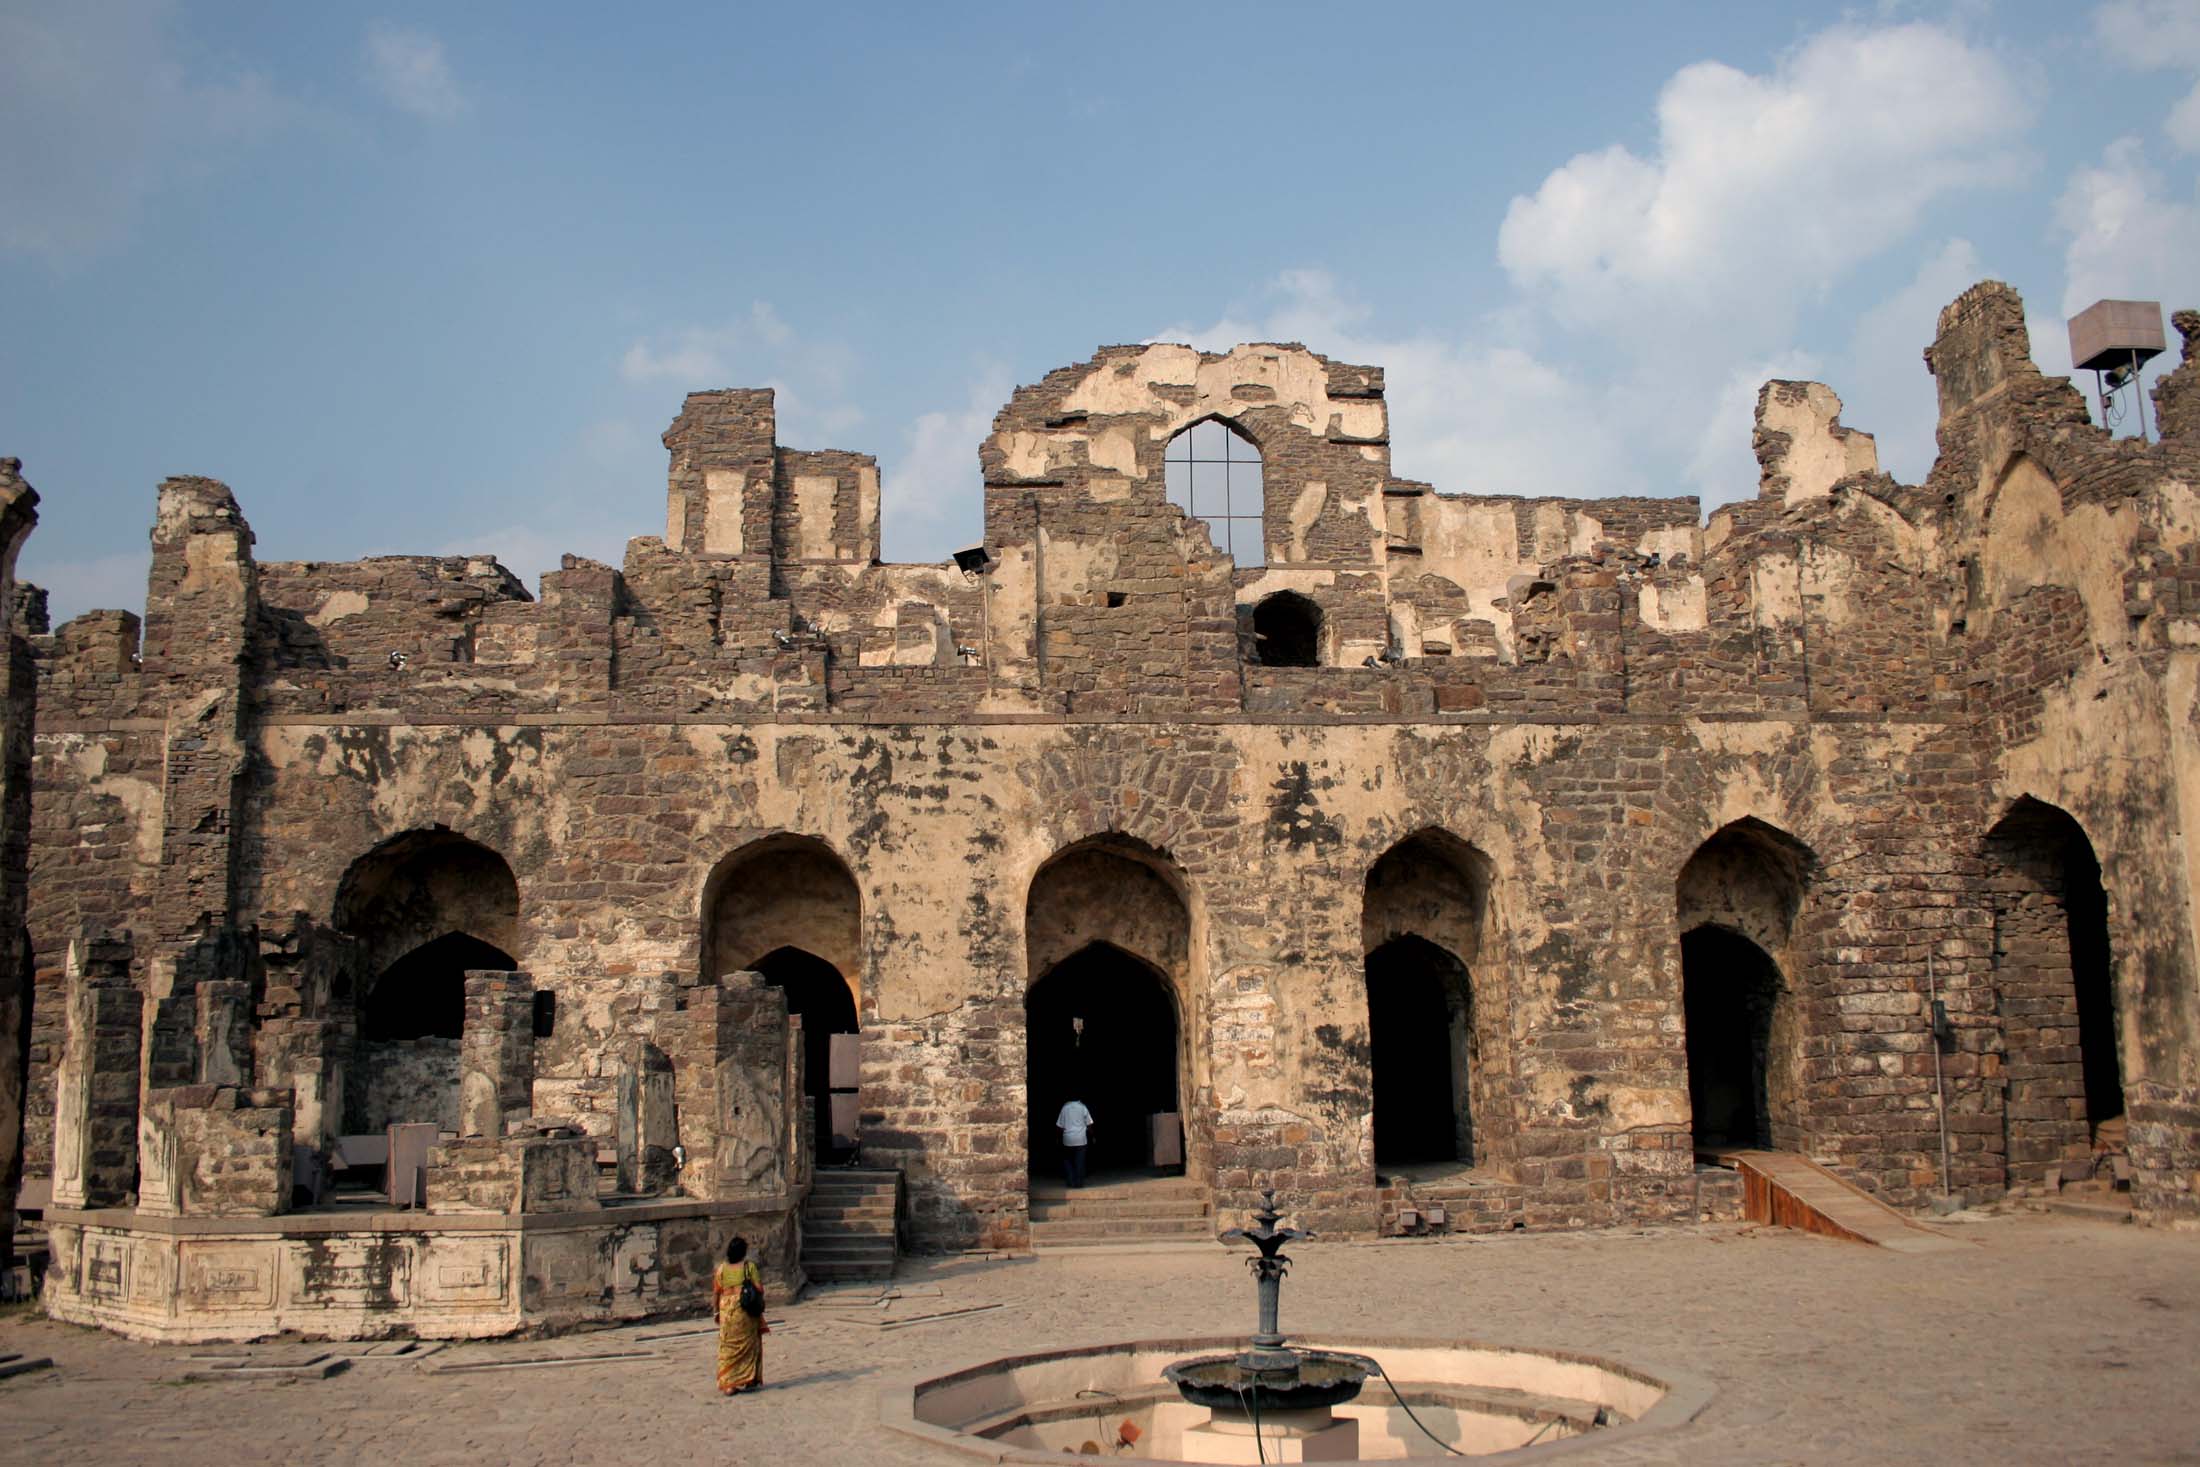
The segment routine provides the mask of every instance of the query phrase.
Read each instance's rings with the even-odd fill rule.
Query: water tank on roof
[[[2075,369],[2094,371],[2103,424],[2113,432],[2122,418],[2121,390],[2130,384],[2139,409],[2139,436],[2146,437],[2144,392],[2136,385],[2142,365],[2167,347],[2160,304],[2156,301],[2101,300],[2072,317],[2068,324],[2071,357]]]

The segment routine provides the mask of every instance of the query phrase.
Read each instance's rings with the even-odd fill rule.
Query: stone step
[[[1117,1218],[1105,1220],[1036,1221],[1032,1225],[1031,1234],[1034,1247],[1057,1246],[1082,1242],[1117,1242],[1140,1239],[1198,1239],[1215,1237],[1215,1230],[1210,1219],[1186,1219]]]
[[[806,1239],[802,1255],[805,1262],[817,1260],[841,1260],[882,1258],[891,1259],[896,1255],[894,1240],[890,1239]]]
[[[891,1262],[880,1265],[820,1261],[814,1264],[806,1261],[803,1268],[812,1282],[821,1283],[885,1280],[893,1277],[894,1267]]]
[[[868,1219],[875,1218],[892,1220],[896,1211],[891,1199],[849,1204],[830,1202],[821,1203],[813,1199],[802,1209],[806,1220]]]
[[[868,1223],[851,1223],[844,1221],[837,1223],[812,1223],[809,1218],[803,1218],[803,1237],[808,1238],[891,1238],[893,1234],[893,1218],[878,1218]]]
[[[863,1243],[869,1245],[894,1246],[898,1240],[895,1231],[891,1228],[874,1230],[805,1229],[804,1238],[805,1249],[829,1242]]]
[[[2100,1221],[2129,1223],[2134,1220],[2134,1209],[2127,1193],[2095,1196],[2083,1195],[2074,1196],[2067,1192],[2048,1199],[2046,1205],[2052,1212],[2062,1215]]]
[[[1211,1216],[1211,1206],[1204,1198],[1099,1198],[1091,1199],[1081,1197],[1067,1201],[1033,1199],[1030,1205],[1032,1219],[1101,1218],[1127,1216],[1147,1216],[1181,1218],[1205,1218]]]
[[[1186,1178],[1161,1178],[1127,1183],[1089,1184],[1073,1192],[1058,1181],[1033,1181],[1028,1194],[1033,1201],[1057,1201],[1075,1199],[1145,1198],[1206,1197],[1206,1188],[1197,1182]]]

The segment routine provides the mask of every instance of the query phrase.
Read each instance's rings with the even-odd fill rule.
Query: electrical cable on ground
[[[1368,1355],[1367,1359],[1373,1364],[1400,1407],[1417,1428],[1451,1455],[1458,1456],[1466,1455],[1439,1437],[1422,1422],[1406,1402],[1380,1362]]]

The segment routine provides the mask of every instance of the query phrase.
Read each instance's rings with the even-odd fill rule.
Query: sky
[[[156,486],[168,474],[207,474],[232,486],[269,561],[492,552],[532,584],[567,551],[618,564],[627,537],[662,532],[666,428],[689,390],[774,386],[783,445],[868,451],[882,461],[885,558],[934,561],[982,536],[977,448],[1012,389],[1118,342],[1288,340],[1387,370],[1395,472],[1456,493],[1754,495],[1749,415],[1767,377],[1825,380],[1898,478],[1920,480],[1932,462],[1933,388],[1920,359],[1940,307],[1982,277],[2023,291],[2042,369],[2068,371],[2065,316],[2104,296],[2200,307],[2200,0],[1914,4],[1209,4],[415,5],[0,0],[0,443],[43,497],[19,574],[48,588],[56,622],[96,607],[141,607]]]

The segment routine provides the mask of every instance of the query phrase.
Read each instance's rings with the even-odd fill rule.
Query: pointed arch
[[[2049,1167],[2061,1166],[2066,1176],[2091,1171],[2096,1153],[2122,1151],[2125,1102],[2119,1011],[2106,891],[2094,845],[2074,815],[2028,794],[2013,801],[1982,842],[1993,923],[1993,978],[2008,1080],[2004,1127],[2008,1181],[2013,1185],[2041,1184]]]
[[[1447,1163],[1471,1165],[1477,1161],[1477,1118],[1486,1112],[1488,1086],[1479,1061],[1490,1016],[1477,1011],[1471,965],[1479,954],[1492,869],[1487,856],[1449,832],[1432,826],[1403,837],[1370,865],[1363,884],[1362,933],[1369,1040],[1369,1090],[1376,1168]]]
[[[1035,871],[1026,896],[1025,1067],[1028,1153],[1035,1178],[1050,1175],[1061,1153],[1054,1121],[1073,1088],[1094,1114],[1092,1159],[1095,1169],[1184,1170],[1196,1147],[1196,1127],[1185,1108],[1194,1087],[1192,894],[1180,867],[1166,852],[1121,832],[1105,832],[1064,847]],[[1160,1163],[1155,1137],[1173,1115],[1183,1143],[1174,1162]]]
[[[508,862],[491,848],[441,826],[391,836],[352,863],[339,883],[332,913],[333,925],[359,942],[362,982],[351,998],[354,1047],[342,1104],[345,1130],[372,1133],[394,1122],[431,1122],[455,1130],[459,1105],[459,1045],[463,1026],[465,973],[471,970],[516,971],[522,942],[518,882]]]
[[[860,1033],[863,1002],[862,897],[852,870],[826,842],[811,836],[781,832],[747,843],[722,859],[704,883],[702,950],[703,973],[713,980],[727,972],[755,971],[786,993],[789,1013],[803,1020],[804,1089],[813,1110],[820,1156],[834,1152],[832,1036]]]
[[[1252,661],[1259,665],[1277,667],[1313,667],[1323,665],[1324,614],[1312,599],[1293,591],[1279,591],[1260,600],[1251,611]]]
[[[1163,453],[1167,501],[1208,526],[1217,551],[1231,557],[1240,570],[1267,565],[1265,464],[1259,447],[1240,426],[1216,416],[1208,416],[1188,425],[1171,437]]]
[[[1799,1149],[1803,1142],[1802,1016],[1784,971],[1807,886],[1818,862],[1809,847],[1785,831],[1751,816],[1720,827],[1694,851],[1676,878],[1676,915],[1681,938],[1682,1014],[1693,1137],[1698,1150],[1737,1147]]]

